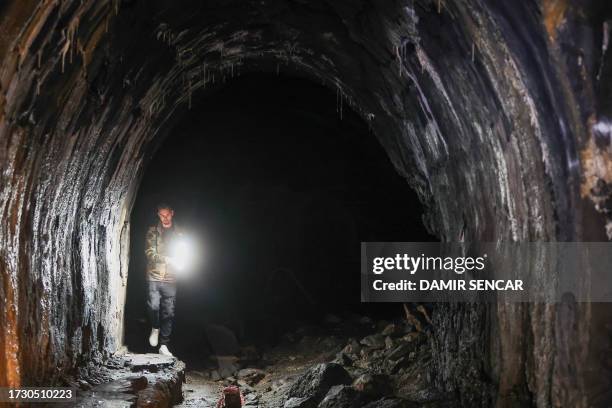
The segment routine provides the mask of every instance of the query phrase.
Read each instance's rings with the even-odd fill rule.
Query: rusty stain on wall
[[[0,315],[0,321],[2,324],[2,330],[0,330],[0,386],[5,387],[17,387],[21,386],[21,382],[19,356],[19,347],[17,311],[15,300],[15,289],[9,275],[6,264],[6,260],[0,256],[0,277],[2,277],[3,285],[2,290],[4,295],[0,302],[5,313]]]
[[[545,26],[550,39],[555,40],[558,28],[564,21],[566,12],[568,9],[568,0],[542,0],[542,9]]]

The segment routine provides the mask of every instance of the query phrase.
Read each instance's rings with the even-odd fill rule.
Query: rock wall
[[[305,77],[337,90],[339,112],[350,106],[368,122],[396,167],[426,205],[425,225],[445,241],[587,240],[599,236],[605,225],[591,203],[608,196],[593,188],[609,180],[607,149],[596,145],[591,130],[598,112],[596,66],[607,73],[609,56],[599,51],[602,18],[589,18],[595,5],[554,0],[503,2],[485,0],[267,1],[214,0],[210,1],[71,0],[11,1],[0,6],[0,206],[0,370],[0,385],[43,384],[68,374],[80,361],[112,353],[120,346],[129,228],[127,222],[139,180],[152,154],[171,128],[190,109],[193,99],[208,96],[245,71],[265,71]],[[580,364],[588,349],[591,311],[588,306],[576,306],[571,316],[558,314],[558,307],[539,305],[496,306],[448,305],[436,314],[438,386],[461,395],[466,405],[488,405],[488,397],[469,390],[473,381],[495,384],[500,407],[527,402],[540,406],[587,406],[588,386],[580,380]],[[586,43],[592,52],[589,58],[577,58]]]

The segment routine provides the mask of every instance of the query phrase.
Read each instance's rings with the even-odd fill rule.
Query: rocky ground
[[[211,340],[227,345],[235,342],[237,352],[233,355],[210,355],[205,364],[184,363],[175,358],[152,354],[125,354],[81,368],[77,379],[67,384],[78,389],[78,400],[66,406],[87,407],[215,407],[227,387],[237,387],[242,398],[242,406],[253,408],[378,408],[427,407],[431,408],[458,407],[452,396],[442,394],[433,386],[429,328],[431,323],[424,308],[411,313],[406,308],[406,317],[395,321],[375,321],[368,317],[354,315],[342,316],[328,315],[319,325],[303,324],[283,334],[279,343],[273,347],[259,349],[251,345],[239,345],[231,330],[217,330],[219,337]],[[234,407],[228,395],[225,408]]]
[[[456,405],[451,396],[442,395],[433,387],[430,374],[432,369],[428,330],[428,318],[426,313],[418,319],[408,313],[408,320],[388,321],[374,321],[366,317],[355,316],[349,319],[328,315],[321,326],[303,326],[284,335],[279,345],[261,353],[253,347],[242,347],[239,356],[216,357],[216,364],[206,369],[188,371],[183,391],[185,399],[179,407],[214,407],[222,393],[223,388],[229,386],[239,386],[246,407],[274,408],[385,407],[451,407]]]
[[[65,404],[49,403],[48,407],[58,407],[62,406],[84,408],[103,407],[107,408],[142,407],[167,407],[179,403],[182,399],[181,387],[185,380],[185,364],[177,359],[157,354],[137,354],[126,353],[112,357],[104,362],[92,361],[86,366],[80,368],[76,379],[68,379],[64,385],[76,389],[77,400]]]

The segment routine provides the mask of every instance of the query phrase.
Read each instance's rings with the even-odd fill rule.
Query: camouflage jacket
[[[171,282],[176,281],[174,268],[166,261],[165,257],[169,256],[168,249],[169,244],[168,240],[182,235],[181,231],[178,227],[174,226],[172,230],[164,233],[161,223],[149,227],[146,234],[145,247],[147,280]]]

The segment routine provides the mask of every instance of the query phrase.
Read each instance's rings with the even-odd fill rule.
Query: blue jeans
[[[175,307],[176,287],[175,283],[155,281],[148,281],[148,299],[147,304],[150,320],[153,328],[160,329],[160,337],[159,344],[164,345],[169,344],[170,336],[172,329],[172,324],[174,316]]]

